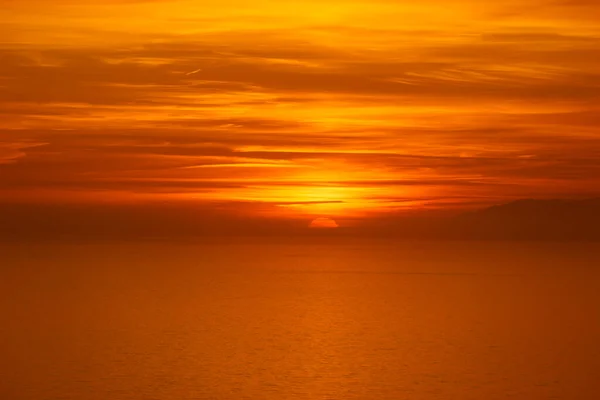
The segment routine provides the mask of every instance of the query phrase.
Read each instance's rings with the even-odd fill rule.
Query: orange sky
[[[197,202],[204,208],[293,217],[362,217],[374,213],[421,209],[470,207],[528,197],[574,197],[600,194],[600,3],[596,0],[423,0],[416,2],[389,0],[220,1],[190,0],[0,0],[0,198],[13,202]]]

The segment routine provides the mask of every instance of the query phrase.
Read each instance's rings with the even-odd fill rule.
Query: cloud
[[[0,141],[0,164],[9,164],[16,163],[20,159],[27,156],[26,150],[36,147],[46,145],[46,143],[26,142],[16,142]]]
[[[592,1],[564,1],[486,2],[429,0],[410,5],[393,1],[309,1],[283,5],[261,0],[250,4],[236,0],[214,3],[181,0],[175,5],[160,1],[122,1],[77,3],[61,0],[50,7],[36,0],[10,4],[12,17],[0,16],[2,41],[0,45],[0,195],[23,201],[34,196],[54,202],[132,201],[178,201],[190,198],[208,208],[252,203],[246,212],[259,212],[257,203],[274,213],[281,204],[349,214],[360,208],[390,211],[395,199],[480,199],[510,199],[519,196],[592,192],[600,171],[600,129],[597,106],[600,95],[600,31],[588,21],[600,7]]]

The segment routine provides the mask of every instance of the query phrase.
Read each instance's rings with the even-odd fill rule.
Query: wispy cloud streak
[[[247,201],[309,214],[360,215],[406,206],[389,199],[412,199],[416,209],[420,201],[470,204],[469,199],[487,199],[491,202],[521,197],[580,196],[595,194],[600,173],[600,29],[594,19],[600,12],[598,2],[538,0],[494,2],[425,0],[418,4],[384,0],[350,2],[339,0],[286,2],[229,0],[222,2],[176,0],[88,2],[27,0],[10,3],[0,16],[0,196],[15,199],[90,201],[96,198],[124,201],[132,198],[190,200],[212,206]]]

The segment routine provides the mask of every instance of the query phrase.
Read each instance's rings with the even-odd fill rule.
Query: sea
[[[214,239],[109,243],[10,243],[0,245],[0,399],[5,400],[552,400],[600,400],[600,243],[503,242],[401,242],[391,239],[311,238],[226,238]]]

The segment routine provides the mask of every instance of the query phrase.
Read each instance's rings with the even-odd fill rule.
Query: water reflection
[[[2,356],[0,366],[7,383],[1,388],[3,397],[18,400],[54,398],[79,400],[122,399],[369,399],[502,399],[508,397],[525,400],[588,398],[598,388],[600,322],[595,316],[600,302],[599,257],[590,247],[585,254],[581,247],[527,248],[490,245],[485,252],[467,247],[442,245],[424,251],[423,245],[344,246],[295,244],[284,246],[176,246],[169,248],[135,247],[37,248],[38,259],[12,250],[12,267],[3,269],[0,287],[7,301],[0,302]]]

